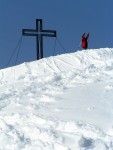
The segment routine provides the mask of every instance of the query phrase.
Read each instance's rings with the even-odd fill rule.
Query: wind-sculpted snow
[[[80,51],[73,53],[60,55],[58,56],[46,58],[41,60],[22,64],[17,66],[4,69],[0,71],[0,150],[113,150],[113,49],[107,48],[102,49],[96,49]]]
[[[43,77],[48,76],[54,74],[62,73],[66,74],[71,71],[73,73],[80,76],[80,73],[82,78],[83,76],[82,74],[86,75],[90,74],[91,75],[93,71],[94,76],[96,74],[102,74],[106,76],[107,71],[112,71],[113,67],[113,49],[106,48],[104,49],[95,49],[84,51],[79,51],[76,53],[66,54],[53,57],[51,57],[37,61],[36,61],[29,63],[24,63],[15,67],[13,67],[1,70],[0,73],[0,77],[1,81],[13,81],[18,79],[30,77],[30,75],[35,77],[39,76]],[[104,70],[104,74],[103,73]]]

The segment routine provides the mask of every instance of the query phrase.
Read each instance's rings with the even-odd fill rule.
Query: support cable
[[[6,66],[7,67],[8,67],[14,54],[16,51],[16,50],[18,47],[18,45],[20,50],[20,46],[22,41],[22,36],[21,36],[14,50],[13,51],[13,52]]]
[[[15,64],[16,65],[18,58],[19,54],[22,41],[22,36],[19,43],[19,46],[16,59]]]
[[[56,47],[56,42],[57,38],[55,38],[54,48],[53,55],[54,57],[55,53]]]
[[[65,48],[64,48],[62,44],[58,38],[59,37],[56,37],[59,43],[63,49],[66,54],[67,52]]]

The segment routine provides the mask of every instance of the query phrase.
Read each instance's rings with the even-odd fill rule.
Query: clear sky
[[[22,34],[22,29],[35,29],[35,23],[36,19],[43,19],[43,29],[49,29],[56,30],[58,38],[63,46],[67,52],[74,52],[81,49],[80,45],[81,39],[81,35],[85,32],[90,32],[89,44],[89,48],[98,48],[113,47],[113,0],[69,0],[13,0],[0,0],[0,68],[5,68]],[[19,56],[17,62],[17,64],[30,61],[36,60],[36,39],[33,37],[23,36]],[[55,38],[46,37],[44,40],[44,57],[50,56],[56,54],[66,53],[57,40],[55,50],[54,52]],[[9,66],[15,65],[15,61],[17,54],[18,49],[14,55]]]

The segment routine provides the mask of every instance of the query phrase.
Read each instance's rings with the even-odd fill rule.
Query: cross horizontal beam
[[[31,29],[22,29],[22,35],[27,36],[38,36],[39,35],[49,37],[56,37],[56,31],[52,30],[43,30],[40,32],[35,31],[37,30]]]

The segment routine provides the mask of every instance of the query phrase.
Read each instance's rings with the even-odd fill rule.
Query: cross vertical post
[[[43,37],[56,37],[56,31],[54,30],[43,30],[43,28],[42,19],[36,19],[36,29],[22,29],[22,35],[27,36],[35,36],[36,38],[36,45],[37,59],[38,60],[43,58]]]

